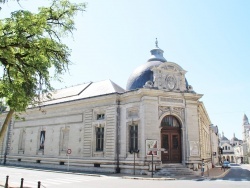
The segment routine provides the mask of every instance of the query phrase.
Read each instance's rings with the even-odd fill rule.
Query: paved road
[[[229,172],[225,176],[221,178],[205,179],[199,178],[201,179],[197,179],[197,181],[232,181],[249,182],[250,184],[250,165],[243,165],[231,164],[231,168]]]
[[[244,168],[244,166],[242,167],[239,165],[232,165],[230,172],[223,178],[222,178],[223,180],[238,181],[250,181],[250,172],[249,170]]]
[[[38,180],[42,182],[41,188],[94,188],[100,188],[98,187],[107,188],[129,188],[127,187],[134,188],[157,187],[158,188],[178,188],[180,187],[191,188],[243,188],[250,187],[250,180],[246,180],[245,175],[244,177],[237,175],[235,180],[235,174],[245,172],[244,174],[249,177],[250,166],[244,168],[241,166],[236,166],[232,167],[231,172],[224,178],[219,179],[185,180],[166,180],[162,181],[152,180],[147,180],[123,179],[122,177],[104,176],[100,176],[96,175],[90,176],[86,174],[79,174],[63,173],[59,172],[38,170],[30,169],[16,168],[6,167],[0,166],[0,184],[4,184],[6,178],[6,174],[10,176],[10,185],[20,187],[20,180],[23,176],[24,180],[24,187],[36,188]]]
[[[77,174],[49,171],[29,169],[18,168],[4,167],[0,167],[0,185],[4,185],[6,180],[6,176],[9,175],[9,185],[15,187],[20,187],[21,179],[21,178],[25,178],[23,183],[24,187],[37,187],[38,183],[38,181],[40,181],[42,186],[40,187],[48,188],[63,187],[69,187],[74,188],[78,186],[75,186],[71,187],[72,184],[79,184],[79,187],[89,181],[97,181],[101,183],[101,181],[105,181],[107,179],[117,179],[117,177],[102,176],[93,174],[94,175],[88,174]]]

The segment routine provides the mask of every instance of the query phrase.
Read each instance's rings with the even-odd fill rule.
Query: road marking
[[[24,187],[30,186],[28,187],[33,187],[38,185],[38,183],[33,181],[24,181],[23,184]]]
[[[88,177],[84,176],[86,177],[77,177],[65,178],[67,179],[63,178],[58,178],[52,179],[50,178],[41,180],[41,182],[44,186],[55,185],[65,184],[72,183],[77,183],[89,181],[94,181],[103,179],[102,180],[107,179],[108,178],[103,178],[105,179],[98,177]]]

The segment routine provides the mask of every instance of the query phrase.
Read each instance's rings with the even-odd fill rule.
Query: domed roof
[[[232,137],[231,141],[238,141],[240,140],[236,137],[235,136],[235,132],[233,135],[233,139]]]
[[[167,61],[163,56],[164,51],[158,47],[158,42],[156,38],[156,47],[150,51],[151,53],[151,55],[147,62],[144,64],[135,69],[135,70],[130,76],[128,80],[126,89],[128,90],[132,90],[140,88],[144,88],[143,87],[147,81],[152,81],[153,83],[153,71],[150,70],[155,66],[157,66]]]
[[[222,132],[221,142],[222,141],[229,141],[227,137],[224,136],[224,132]]]
[[[222,135],[221,140],[228,141],[229,141],[228,138],[227,139],[224,135],[223,137]]]
[[[166,64],[164,63],[169,63],[169,66],[173,67],[177,67],[177,69],[181,70],[185,75],[185,70],[184,70],[178,65],[172,62],[167,62],[167,61],[163,56],[164,51],[158,47],[158,42],[156,38],[156,47],[150,51],[151,55],[147,62],[143,64],[137,68],[135,70],[130,76],[127,83],[126,89],[127,91],[132,90],[133,90],[145,87],[152,87],[152,83],[154,86],[155,77],[152,69],[155,67],[161,67],[159,66]],[[189,86],[187,81],[185,77],[184,84],[184,88],[181,83],[182,86],[180,86],[182,91],[185,91],[195,93],[193,90],[192,86]],[[155,88],[159,88],[157,86],[157,84]]]
[[[155,66],[157,66],[161,64],[163,62],[157,61],[150,61],[142,65],[135,69],[135,70],[130,76],[128,80],[126,90],[132,90],[140,88],[144,88],[143,87],[148,80],[153,81],[153,71],[150,70]]]

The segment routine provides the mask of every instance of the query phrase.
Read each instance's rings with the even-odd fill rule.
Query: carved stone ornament
[[[182,92],[187,91],[186,85],[185,76],[186,71],[181,68],[178,64],[171,62],[165,62],[158,66],[152,68],[154,81],[153,84],[154,84],[153,87],[161,90],[170,91]]]
[[[175,107],[167,106],[166,107],[160,106],[159,109],[159,114],[158,112],[159,118],[165,113],[175,114],[178,115],[184,122],[184,114],[185,116],[184,108],[179,107]]]
[[[173,90],[175,88],[176,84],[176,78],[175,80],[174,76],[170,75],[166,78],[168,88],[169,90]]]
[[[147,81],[143,87],[146,88],[152,88],[153,86],[153,82],[149,80],[150,81]]]
[[[136,106],[136,108],[134,107],[132,108],[128,108],[127,111],[127,119],[134,118],[138,118],[139,116],[139,110]]]

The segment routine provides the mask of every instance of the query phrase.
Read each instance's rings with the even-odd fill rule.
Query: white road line
[[[23,187],[37,187],[38,183],[30,181],[26,181],[23,183]]]
[[[92,178],[88,177],[89,178],[83,177],[72,177],[70,178],[65,178],[67,179],[62,178],[58,178],[50,179],[51,178],[46,179],[42,179],[40,180],[41,184],[45,186],[45,187],[51,185],[56,185],[72,183],[77,183],[89,181],[93,181],[102,179],[104,178],[96,177],[90,177]],[[24,180],[24,185],[27,186],[34,186],[38,185],[38,181],[30,181]],[[14,183],[19,186],[20,186],[20,183]]]
[[[48,182],[61,183],[73,183],[62,179],[45,179],[44,182]]]
[[[241,179],[241,181],[248,181],[249,183],[249,180],[247,179]]]

